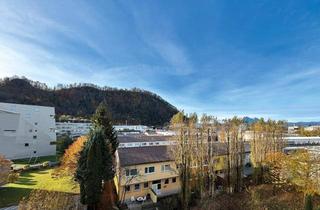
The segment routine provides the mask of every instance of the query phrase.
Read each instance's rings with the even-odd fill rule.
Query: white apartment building
[[[67,121],[69,122],[56,122],[56,131],[58,136],[66,134],[73,138],[76,137],[82,136],[88,134],[92,125],[92,123],[88,122],[71,122]]]
[[[6,158],[13,159],[27,158],[41,156],[55,155],[56,153],[55,113],[54,107],[37,106],[33,105],[27,105],[7,103],[0,103],[0,154],[5,155]]]
[[[57,136],[60,136],[65,134],[68,135],[73,138],[81,136],[86,135],[88,134],[93,124],[89,121],[85,122],[67,121],[65,122],[56,122],[56,130]],[[137,134],[146,132],[149,128],[148,126],[140,125],[115,125],[114,128],[117,132],[121,132],[122,134],[126,134],[130,135],[133,134]]]
[[[115,130],[118,131],[138,131],[142,133],[146,132],[149,128],[150,129],[148,126],[142,125],[114,125]]]

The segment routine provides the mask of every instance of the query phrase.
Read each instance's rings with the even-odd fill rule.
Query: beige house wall
[[[176,165],[174,161],[168,161],[166,162],[152,163],[130,166],[122,168],[118,168],[117,172],[117,176],[115,178],[115,184],[118,185],[117,188],[119,199],[126,200],[130,200],[132,196],[134,198],[146,196],[149,192],[149,190],[152,186],[153,181],[161,180],[161,187],[159,196],[164,196],[172,194],[176,194],[180,189],[180,183],[178,175],[178,170],[176,169]],[[138,175],[131,177],[127,177],[125,173],[126,169],[138,169]],[[145,167],[155,166],[155,172],[148,174],[145,173]],[[161,168],[162,165],[170,165],[170,171],[162,171]],[[140,184],[139,190],[135,190],[135,184]],[[126,186],[130,186],[130,191],[124,192]],[[148,183],[148,187],[144,188],[144,183]],[[164,184],[166,179],[168,179],[168,184]],[[176,182],[173,182],[173,178],[175,178]]]

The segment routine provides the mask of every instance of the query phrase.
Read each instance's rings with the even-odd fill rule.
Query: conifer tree
[[[102,190],[102,181],[107,181],[113,178],[114,174],[112,163],[112,156],[108,147],[105,141],[105,135],[103,129],[100,127],[96,127],[89,133],[88,140],[84,146],[83,150],[81,151],[77,169],[76,174],[76,178],[80,185],[80,189],[81,203],[88,205],[88,209],[93,210],[97,209],[97,204],[100,198]]]
[[[92,120],[94,127],[98,127],[100,126],[103,130],[107,143],[110,143],[112,155],[114,154],[118,147],[119,143],[117,139],[116,131],[114,130],[112,122],[111,114],[108,110],[106,104],[102,102],[97,108],[95,113],[92,118]]]

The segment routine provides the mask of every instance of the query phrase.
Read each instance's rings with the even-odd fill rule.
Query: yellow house
[[[119,148],[117,152],[117,167],[115,179],[115,183],[119,198],[120,201],[135,201],[141,199],[150,198],[156,203],[157,198],[176,194],[180,191],[180,187],[178,171],[176,165],[171,156],[169,146],[164,145],[162,146],[130,147],[128,148]]]
[[[116,169],[115,184],[119,200],[122,202],[134,201],[147,198],[151,198],[156,203],[158,198],[179,193],[180,189],[180,183],[178,170],[174,160],[171,155],[172,141],[168,141],[166,137],[153,137],[136,135],[138,136],[123,136],[119,138],[120,144],[116,154],[117,167]],[[224,178],[227,167],[227,143],[215,142],[214,146],[215,162],[214,171],[221,182]],[[250,145],[246,144],[245,147],[245,151],[244,164],[250,162],[249,153],[250,155]],[[196,165],[191,168],[196,168]]]

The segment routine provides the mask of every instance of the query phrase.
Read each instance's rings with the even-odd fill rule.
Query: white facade
[[[33,105],[28,105],[5,103],[0,103],[0,154],[5,155],[6,158],[13,159],[27,158],[41,156],[56,155],[56,148],[55,141],[56,143],[55,124],[55,112],[54,107],[37,106]]]
[[[124,148],[139,147],[156,146],[172,145],[176,145],[176,142],[174,141],[142,141],[140,142],[129,142],[119,143],[119,148]]]
[[[288,143],[290,145],[305,145],[316,144],[320,144],[320,137],[285,137],[285,139]]]
[[[292,126],[288,126],[288,134],[292,134],[296,133],[299,129],[299,127],[294,125]]]
[[[142,125],[114,125],[115,130],[117,131],[121,131],[132,130],[142,132],[142,133],[148,130],[149,128],[148,126]]]
[[[92,123],[86,122],[56,122],[56,129],[57,135],[61,135],[66,134],[70,136],[71,137],[75,137],[82,136],[88,134],[92,125]]]
[[[86,135],[88,134],[92,126],[92,123],[88,122],[71,122],[67,121],[69,122],[56,122],[56,132],[58,136],[61,135],[66,134],[70,136],[71,137],[76,137]],[[113,126],[115,130],[122,133],[123,134],[128,134],[128,135],[132,134],[136,134],[143,133],[149,129],[149,127],[148,126],[140,125],[117,125]]]
[[[320,129],[320,125],[316,125],[312,126],[309,126],[304,128],[304,130],[309,131],[319,130]]]

